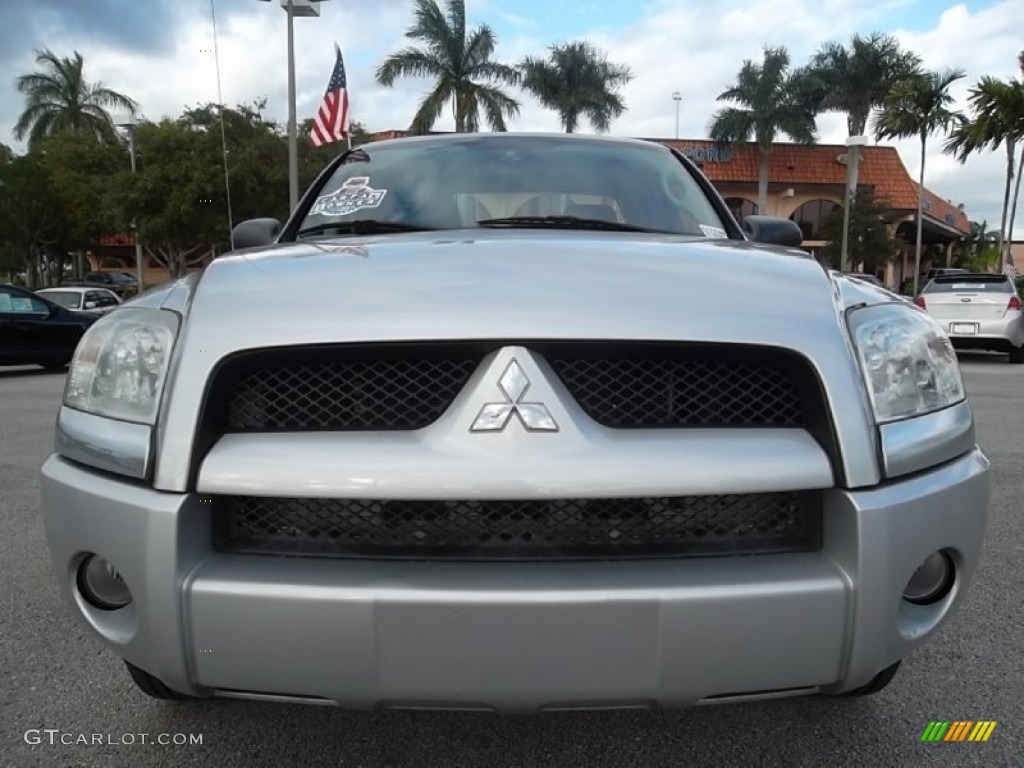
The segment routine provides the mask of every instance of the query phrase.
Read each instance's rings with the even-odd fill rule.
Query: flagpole
[[[297,208],[298,192],[298,164],[297,141],[296,108],[296,78],[294,52],[294,11],[293,0],[287,0],[286,10],[287,14],[288,78],[288,163],[289,187],[289,214]]]

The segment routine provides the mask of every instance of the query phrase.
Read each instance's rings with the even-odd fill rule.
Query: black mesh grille
[[[432,359],[412,357],[408,359],[362,359],[304,363],[261,368],[241,378],[231,393],[226,414],[226,428],[230,430],[344,430],[417,429],[429,425],[442,415],[463,387],[477,365],[477,359],[453,358]]]
[[[219,551],[359,558],[418,558],[480,560],[622,558],[749,554],[811,550],[821,546],[821,495],[810,491],[788,493],[668,497],[534,500],[461,500],[445,501],[237,497],[214,497],[211,506],[215,521],[215,543]]]
[[[549,361],[562,382],[590,417],[604,426],[620,428],[751,426],[800,427],[805,421],[803,405],[792,375],[779,361],[765,362],[717,359],[711,356],[694,354],[681,357],[652,356],[638,357],[593,357],[555,358]]]

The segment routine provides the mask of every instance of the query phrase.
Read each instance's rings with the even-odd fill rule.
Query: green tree
[[[91,134],[66,132],[53,134],[40,140],[33,152],[41,158],[41,165],[49,179],[66,226],[68,249],[86,251],[99,236],[111,233],[117,226],[115,213],[111,201],[117,175],[130,167],[129,154],[122,143],[102,144]]]
[[[954,244],[952,264],[956,267],[982,272],[989,271],[996,260],[989,255],[999,252],[997,248],[998,233],[990,231],[986,221],[979,222],[971,221],[970,226],[970,234]]]
[[[227,229],[222,166],[211,155],[216,137],[184,120],[164,119],[158,123],[144,122],[134,128],[138,160],[136,174],[126,170],[115,181],[117,194],[114,202],[122,229],[127,229],[132,221],[137,221],[137,235],[153,259],[168,271],[172,279],[183,275],[187,267],[198,263],[212,251],[215,244],[226,241]]]
[[[865,37],[859,34],[853,36],[848,47],[836,42],[827,43],[818,50],[803,73],[816,91],[818,110],[824,112],[842,112],[846,114],[849,136],[864,136],[871,113],[883,105],[887,96],[895,85],[920,73],[921,60],[915,53],[904,51],[894,36],[875,32]]]
[[[1021,169],[1016,168],[1016,150],[1024,138],[1024,84],[1012,80],[1004,81],[985,75],[971,88],[968,102],[973,113],[972,117],[958,126],[951,134],[945,145],[945,151],[964,163],[972,153],[986,149],[997,150],[1002,143],[1006,146],[1006,167],[998,245],[1000,254],[1008,254],[1008,248],[1004,248],[1004,243],[1009,244],[1009,217],[1011,189],[1015,175],[1019,175]],[[1020,158],[1024,162],[1024,152]]]
[[[467,31],[464,0],[446,0],[444,12],[435,0],[415,0],[414,24],[406,31],[406,37],[423,43],[422,47],[410,47],[390,55],[376,71],[377,83],[391,87],[398,78],[406,76],[431,78],[437,82],[421,102],[412,121],[411,130],[416,133],[429,133],[447,103],[451,103],[457,132],[474,132],[478,130],[481,109],[492,130],[506,131],[505,118],[518,115],[520,104],[501,89],[502,85],[517,85],[521,77],[514,67],[491,61],[497,39],[489,26],[483,25]]]
[[[921,145],[915,251],[914,292],[918,292],[921,270],[922,226],[926,151],[928,137],[937,132],[947,132],[963,118],[950,109],[953,99],[949,91],[951,85],[966,75],[961,70],[947,70],[939,72],[927,72],[901,82],[892,89],[874,123],[875,133],[878,139],[918,137]]]
[[[709,129],[710,137],[720,144],[729,145],[754,140],[757,146],[759,159],[758,210],[764,211],[767,207],[767,192],[771,147],[779,133],[784,133],[799,143],[808,144],[815,142],[816,127],[814,113],[806,101],[806,85],[800,77],[789,72],[790,57],[785,47],[765,48],[762,64],[746,59],[733,86],[719,95],[718,101],[732,102],[740,106],[723,108],[714,115]]]
[[[877,199],[868,189],[858,193],[850,210],[848,248],[848,258],[852,269],[861,264],[862,271],[873,273],[880,267],[890,263],[902,245],[898,237],[893,235],[886,219],[889,207],[883,200]],[[826,257],[834,268],[839,268],[844,215],[842,206],[835,206],[827,217],[822,227],[822,238],[828,241],[822,250],[822,255]]]
[[[606,55],[585,40],[551,45],[547,58],[527,57],[520,66],[524,87],[535,95],[542,105],[558,113],[561,124],[567,133],[573,133],[577,128],[581,117],[586,117],[597,133],[607,132],[613,119],[623,114],[626,109],[624,101],[616,89],[627,84],[633,78],[629,67],[609,62]]]
[[[4,255],[4,262],[8,269],[25,268],[27,287],[38,288],[40,267],[50,263],[54,254],[62,251],[66,236],[66,228],[59,203],[41,158],[33,153],[14,158],[0,167],[0,250]]]
[[[71,131],[89,133],[104,141],[117,142],[117,135],[108,109],[122,110],[135,114],[137,103],[125,95],[108,88],[99,82],[89,83],[83,75],[84,59],[76,50],[72,57],[59,57],[48,49],[37,53],[36,61],[43,70],[20,76],[16,82],[17,88],[26,98],[26,105],[14,128],[14,135],[19,141],[27,135],[30,149],[45,136],[58,131]]]

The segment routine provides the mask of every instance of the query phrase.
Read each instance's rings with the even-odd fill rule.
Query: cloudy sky
[[[636,77],[624,91],[630,111],[612,125],[613,134],[668,138],[675,134],[674,90],[682,93],[680,136],[703,138],[718,94],[731,83],[744,58],[758,58],[764,45],[785,45],[799,65],[826,40],[846,40],[855,32],[887,31],[895,35],[931,68],[958,67],[968,74],[953,90],[962,107],[970,84],[985,73],[1004,78],[1016,76],[1016,55],[1023,47],[1024,0],[679,0],[466,0],[470,25],[488,23],[498,35],[497,59],[512,63],[557,41],[586,38],[605,49],[613,60],[630,65]],[[184,106],[217,100],[209,0],[1,0],[0,13],[0,141],[22,149],[10,133],[22,103],[13,85],[16,75],[33,69],[34,49],[46,46],[64,56],[78,49],[86,58],[87,76],[134,97],[148,119],[177,114]],[[320,18],[296,20],[298,116],[313,116],[332,68],[335,41],[342,47],[348,69],[353,116],[372,130],[406,127],[427,83],[409,79],[388,90],[374,84],[373,70],[388,53],[406,45],[403,34],[411,19],[412,0],[332,0],[323,3]],[[271,117],[286,120],[286,23],[278,0],[215,0],[224,102],[235,103],[266,97]],[[956,203],[964,203],[971,218],[998,225],[1005,159],[1002,152],[974,157],[963,167],[940,152],[937,138],[928,156],[926,185]],[[514,130],[559,130],[558,120],[523,94],[521,115],[510,127]],[[818,119],[821,142],[843,142],[845,118],[828,114]],[[906,167],[916,178],[919,160],[915,141],[899,145]],[[436,128],[452,129],[447,117]]]

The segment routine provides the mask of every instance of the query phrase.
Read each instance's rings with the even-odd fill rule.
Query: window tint
[[[367,219],[440,229],[475,228],[479,219],[531,216],[567,215],[616,222],[649,229],[701,237],[725,236],[724,225],[698,183],[678,158],[661,145],[507,135],[467,136],[435,142],[416,140],[360,148],[327,179],[299,229],[330,223]]]
[[[74,291],[48,291],[43,294],[45,298],[67,309],[79,309],[81,305],[81,293]]]

